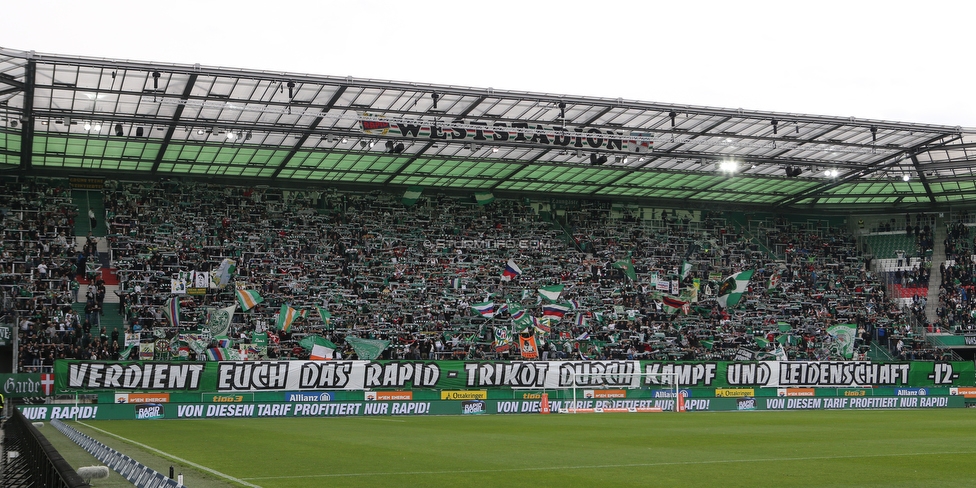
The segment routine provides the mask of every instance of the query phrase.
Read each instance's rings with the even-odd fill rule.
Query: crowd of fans
[[[941,355],[913,335],[904,309],[888,298],[883,282],[865,266],[865,260],[847,229],[827,226],[812,230],[772,216],[750,231],[730,213],[620,207],[603,202],[500,200],[483,206],[464,198],[433,194],[408,207],[394,194],[249,188],[173,182],[108,182],[104,194],[108,249],[121,284],[112,292],[88,264],[98,259],[97,238],[90,235],[75,245],[77,209],[65,187],[55,180],[33,180],[0,187],[11,203],[4,210],[1,273],[4,315],[20,317],[21,367],[46,367],[59,358],[136,359],[139,351],[123,348],[124,332],[140,334],[143,342],[155,343],[157,359],[176,352],[158,345],[205,324],[207,311],[236,303],[234,287],[258,291],[265,301],[251,310],[235,312],[230,335],[235,343],[250,344],[256,333],[268,333],[274,339],[263,354],[273,358],[308,358],[308,351],[298,344],[306,335],[320,335],[340,346],[337,357],[356,357],[345,336],[389,341],[384,358],[520,358],[517,340],[506,349],[497,347],[496,328],[517,334],[505,305],[518,304],[537,317],[542,317],[541,286],[564,285],[558,301],[571,309],[548,330],[534,330],[542,358],[635,358],[660,360],[741,359],[840,359],[838,339],[826,330],[836,324],[854,324],[857,330],[853,358],[862,358],[873,341],[904,359],[930,359]],[[172,295],[171,280],[183,271],[211,272],[227,257],[237,264],[229,286],[200,295],[178,295],[182,306],[179,329],[170,326],[162,310]],[[943,272],[942,309],[948,324],[972,323],[972,261],[957,257]],[[726,277],[747,269],[755,272],[737,308],[722,308],[716,300]],[[105,295],[118,294],[125,331],[99,326]],[[310,312],[286,332],[275,329],[282,304]],[[473,304],[494,302],[495,313],[490,318],[472,309]],[[501,274],[510,259],[522,273],[507,281]],[[953,238],[956,250],[966,253],[964,225]],[[85,302],[84,314],[71,309],[74,302]],[[86,283],[87,296],[78,296],[79,281]],[[319,317],[316,307],[330,311],[329,320]],[[667,297],[688,305],[669,308]],[[189,359],[201,359],[199,351],[189,351]],[[632,265],[635,279],[622,269]]]

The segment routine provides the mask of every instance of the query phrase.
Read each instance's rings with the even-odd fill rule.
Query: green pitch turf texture
[[[140,460],[140,455],[153,459],[157,470],[166,473],[170,464],[187,473],[195,468],[166,456],[175,456],[245,482],[240,483],[213,475],[194,476],[193,488],[212,486],[305,487],[316,486],[406,486],[603,487],[607,486],[840,487],[976,487],[976,411],[967,409],[939,410],[614,414],[400,417],[232,419],[226,420],[68,422],[74,427]],[[44,430],[47,436],[60,435],[53,429]],[[111,436],[109,432],[142,446]]]

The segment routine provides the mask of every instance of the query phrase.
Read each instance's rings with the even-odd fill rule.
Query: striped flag
[[[547,304],[543,306],[543,315],[549,317],[554,317],[560,320],[570,309],[570,307],[560,304]]]
[[[263,302],[264,300],[257,291],[251,290],[237,289],[236,292],[237,299],[243,311],[248,311],[258,304]]]
[[[665,306],[674,311],[679,310],[684,310],[689,304],[689,302],[680,300],[672,296],[664,295],[662,297],[662,301]],[[687,314],[687,312],[684,313]]]
[[[336,345],[330,341],[319,336],[310,335],[299,342],[299,345],[305,349],[310,351],[310,360],[329,360],[333,359],[335,350],[338,349]]]
[[[180,304],[179,299],[175,297],[172,297],[167,301],[166,306],[163,310],[163,313],[170,327],[174,327],[178,328],[180,325]]]
[[[576,319],[576,326],[579,327],[586,327],[587,325],[587,321],[586,316],[582,313],[578,313]]]
[[[483,316],[490,318],[494,317],[494,302],[484,302],[480,303],[471,304],[471,308]]]
[[[283,304],[280,310],[276,325],[276,329],[288,332],[293,322],[302,315],[300,311],[285,304]]]
[[[517,277],[522,274],[522,271],[512,259],[509,259],[502,274],[501,281],[509,281]]]
[[[224,348],[211,348],[206,350],[205,355],[207,360],[212,361],[233,361],[240,360],[240,355],[238,349]]]

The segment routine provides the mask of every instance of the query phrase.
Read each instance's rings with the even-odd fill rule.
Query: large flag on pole
[[[753,274],[754,270],[746,270],[734,274],[725,279],[719,288],[717,301],[722,308],[732,308],[737,305],[743,293],[747,291],[748,283]]]
[[[539,294],[550,302],[554,302],[558,301],[560,293],[564,290],[564,285],[553,285],[544,287],[538,289]]]
[[[288,332],[293,322],[301,315],[298,309],[293,308],[286,304],[283,304],[280,310],[276,325],[276,329]]]
[[[509,259],[502,274],[501,281],[509,281],[517,277],[522,274],[522,271],[513,260],[514,259]]]
[[[180,300],[176,297],[171,297],[167,302],[165,308],[163,309],[163,313],[170,327],[174,327],[178,328],[180,325]]]
[[[258,304],[263,302],[264,300],[257,291],[251,290],[237,289],[236,292],[237,299],[243,311],[247,312]]]

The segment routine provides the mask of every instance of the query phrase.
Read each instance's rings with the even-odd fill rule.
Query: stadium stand
[[[235,312],[229,337],[239,353],[279,358],[309,358],[301,339],[318,334],[338,346],[337,357],[357,357],[347,337],[389,341],[385,358],[518,358],[518,346],[500,347],[494,328],[512,330],[511,307],[517,304],[536,317],[545,317],[539,287],[562,285],[560,317],[537,328],[543,358],[742,359],[839,359],[830,326],[853,323],[857,331],[854,358],[937,359],[952,354],[924,339],[928,333],[972,330],[972,269],[965,224],[952,223],[946,242],[952,260],[941,264],[938,320],[926,325],[928,261],[920,258],[889,268],[860,250],[857,231],[837,222],[715,212],[585,203],[563,209],[551,203],[500,199],[486,205],[453,196],[431,195],[408,207],[394,194],[240,187],[169,181],[145,182],[108,181],[105,192],[68,192],[62,181],[37,179],[25,186],[3,185],[11,205],[4,209],[2,280],[4,313],[20,316],[20,371],[47,371],[56,358],[138,359],[140,347],[125,347],[126,335],[148,345],[157,359],[182,352],[191,360],[203,360],[209,351],[229,345],[190,333],[206,324],[208,312],[235,303],[234,286],[258,292],[264,301],[248,312]],[[237,263],[232,285],[200,295],[182,295],[179,328],[162,313],[172,295],[172,279],[184,271],[215,272],[227,258]],[[721,308],[716,301],[726,277],[749,269],[755,271],[738,307]],[[276,328],[283,304],[309,312],[286,331]],[[510,282],[501,278],[509,259],[522,270]],[[492,303],[490,318],[472,309],[472,305]],[[254,343],[255,334],[269,334],[267,350]],[[98,208],[95,227],[85,217],[87,208]],[[327,321],[313,311],[319,306],[331,313]],[[76,249],[67,234],[81,232]]]

